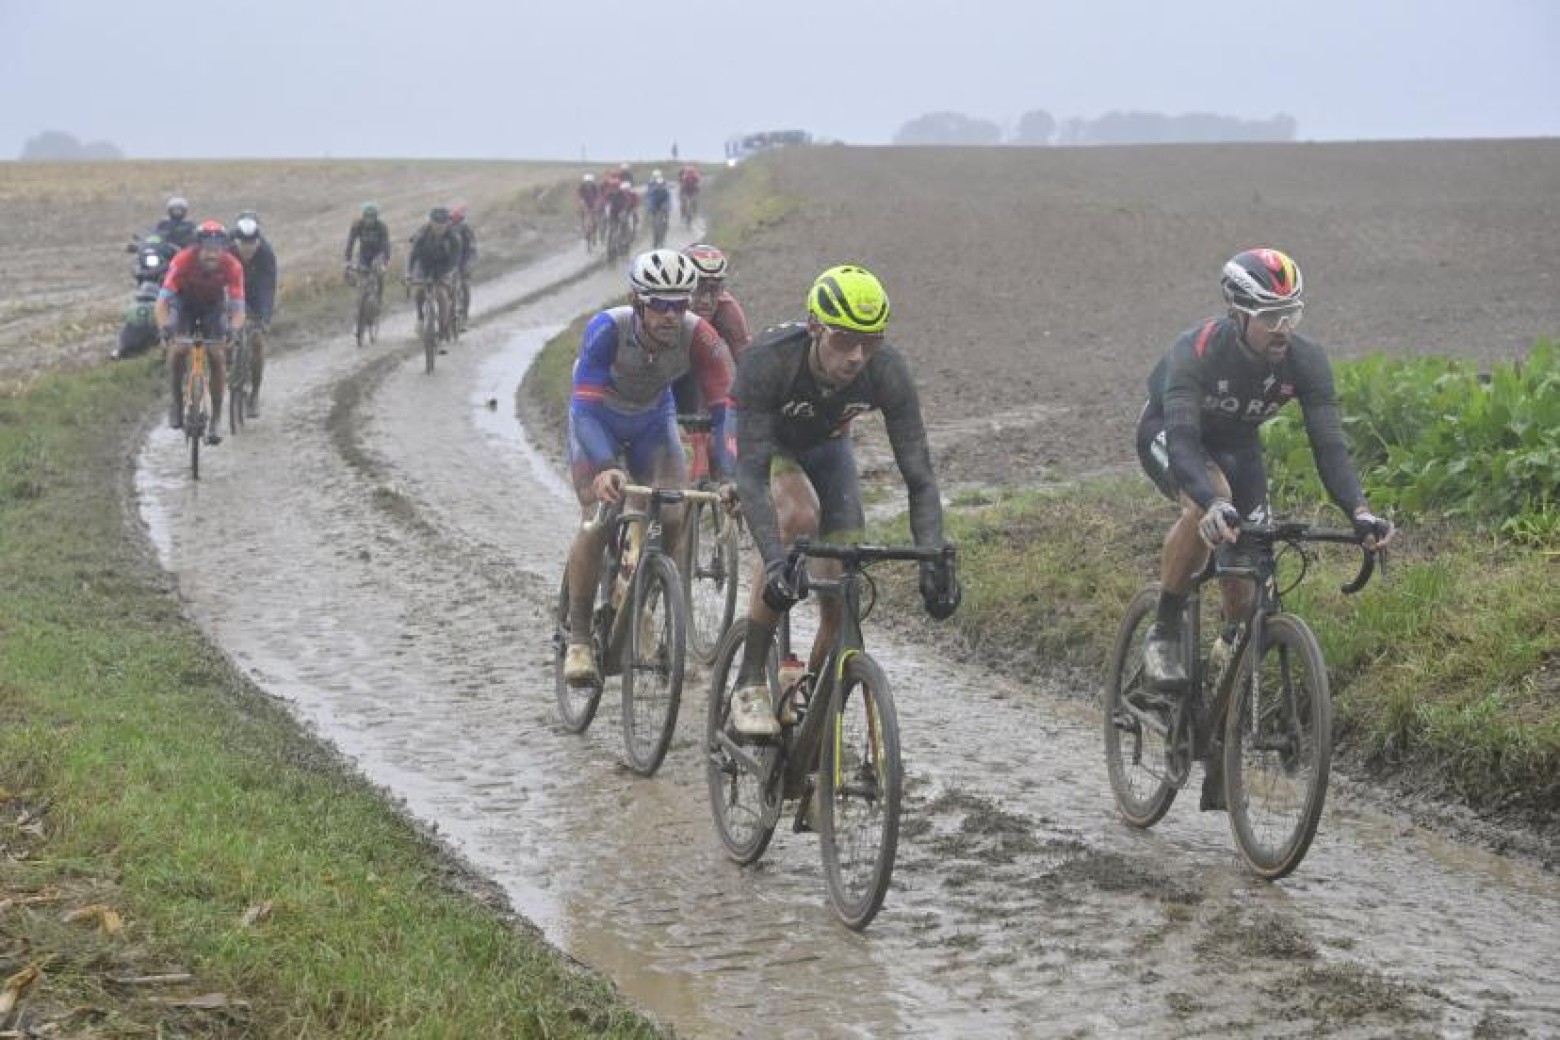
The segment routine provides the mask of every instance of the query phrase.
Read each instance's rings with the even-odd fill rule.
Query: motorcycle
[[[117,361],[150,349],[159,339],[155,318],[155,306],[163,279],[176,248],[155,233],[142,237],[136,235],[126,247],[126,251],[134,254],[132,273],[134,284],[131,301],[126,310],[117,345],[110,357]]]

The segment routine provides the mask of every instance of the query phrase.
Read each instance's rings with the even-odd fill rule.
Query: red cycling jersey
[[[171,262],[163,284],[163,295],[177,295],[192,303],[209,304],[222,300],[225,294],[228,302],[241,304],[245,301],[243,266],[234,255],[223,251],[215,267],[207,268],[199,259],[199,246],[193,245],[180,250]]]
[[[698,169],[692,166],[686,166],[679,175],[679,181],[681,188],[685,191],[695,191],[699,189],[702,177]]]

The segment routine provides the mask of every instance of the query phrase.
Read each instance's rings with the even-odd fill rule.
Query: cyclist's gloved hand
[[[613,505],[619,504],[623,499],[623,488],[626,483],[626,475],[621,469],[609,468],[596,475],[592,483],[592,490],[597,500]]]
[[[929,616],[938,621],[945,620],[954,614],[962,600],[962,590],[956,575],[951,568],[940,562],[923,562],[920,566],[919,586],[924,606]]]
[[[787,560],[783,558],[766,564],[765,571],[765,581],[762,593],[763,602],[772,610],[783,613],[805,596],[805,591],[799,588],[798,574],[791,573]],[[804,564],[798,563],[797,571],[801,570]]]
[[[724,481],[717,486],[716,491],[720,499],[721,504],[728,514],[734,516],[741,513],[741,504],[735,484],[729,481]]]
[[[1240,514],[1230,501],[1221,498],[1213,501],[1205,512],[1198,526],[1199,535],[1205,544],[1212,549],[1222,542],[1232,543],[1237,540],[1240,521]]]
[[[1365,539],[1366,547],[1372,549],[1384,548],[1391,540],[1395,532],[1395,525],[1389,520],[1375,514],[1366,506],[1360,506],[1353,515],[1353,525],[1356,534]]]

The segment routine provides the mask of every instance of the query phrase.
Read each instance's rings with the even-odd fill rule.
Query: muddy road
[[[428,378],[402,318],[372,351],[333,338],[275,361],[268,371],[266,416],[209,454],[200,486],[187,481],[182,441],[165,428],[153,431],[138,461],[137,510],[197,620],[243,669],[439,831],[563,949],[610,975],[626,993],[688,1037],[786,1037],[1211,1035],[1242,1036],[1543,1036],[1560,1029],[1560,881],[1523,863],[1445,841],[1335,791],[1315,845],[1298,875],[1279,885],[1259,884],[1238,868],[1223,815],[1195,813],[1195,789],[1152,834],[1133,833],[1114,819],[1094,712],[1070,691],[998,679],[875,631],[869,636],[900,697],[908,793],[900,860],[884,911],[864,937],[838,927],[827,908],[815,839],[782,830],[760,866],[742,871],[726,862],[712,830],[697,747],[706,691],[690,680],[678,738],[660,776],[643,781],[621,767],[615,686],[583,739],[555,725],[546,614],[577,513],[557,475],[514,416],[514,390],[532,355],[571,316],[620,292],[620,276],[597,272],[537,295],[585,267],[574,248],[480,291],[478,307],[530,297],[529,303],[486,315]]]

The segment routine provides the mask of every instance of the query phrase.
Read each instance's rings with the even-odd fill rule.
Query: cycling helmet
[[[727,273],[728,262],[724,253],[712,245],[700,243],[687,247],[683,253],[693,264],[701,278],[725,278]]]
[[[444,207],[435,207],[429,211],[429,220],[434,223],[446,223],[450,221],[450,213],[448,209]]]
[[[198,226],[195,238],[197,245],[215,245],[225,249],[229,243],[229,237],[226,229],[220,222],[213,220],[206,220]]]
[[[450,208],[450,218],[452,222],[459,223],[463,221],[465,217],[465,209],[464,205],[456,205]]]
[[[682,254],[670,249],[658,249],[643,253],[636,257],[631,266],[629,282],[634,291],[642,295],[685,297],[691,295],[697,284],[699,274],[692,261]]]
[[[653,183],[660,183],[664,178],[661,170],[658,169],[653,170],[650,178]]]
[[[1276,307],[1300,301],[1303,289],[1303,278],[1297,265],[1287,254],[1271,248],[1257,248],[1238,253],[1223,266],[1221,288],[1225,301],[1232,306],[1253,309]]]
[[[368,218],[377,218],[379,215],[379,206],[374,202],[370,201],[363,204],[361,208],[361,215]]]
[[[591,173],[585,173],[582,177],[582,183],[595,183],[595,175]]]
[[[257,241],[260,237],[260,225],[255,216],[246,213],[237,219],[233,227],[232,237],[236,242],[250,242]]]
[[[871,334],[883,332],[887,325],[890,311],[889,300],[883,287],[877,278],[863,268],[853,265],[840,265],[820,273],[809,292],[808,301],[809,312],[819,321],[833,328]]]
[[[181,196],[173,196],[168,199],[166,205],[166,209],[169,216],[174,219],[182,219],[187,216],[189,207],[186,199]]]

